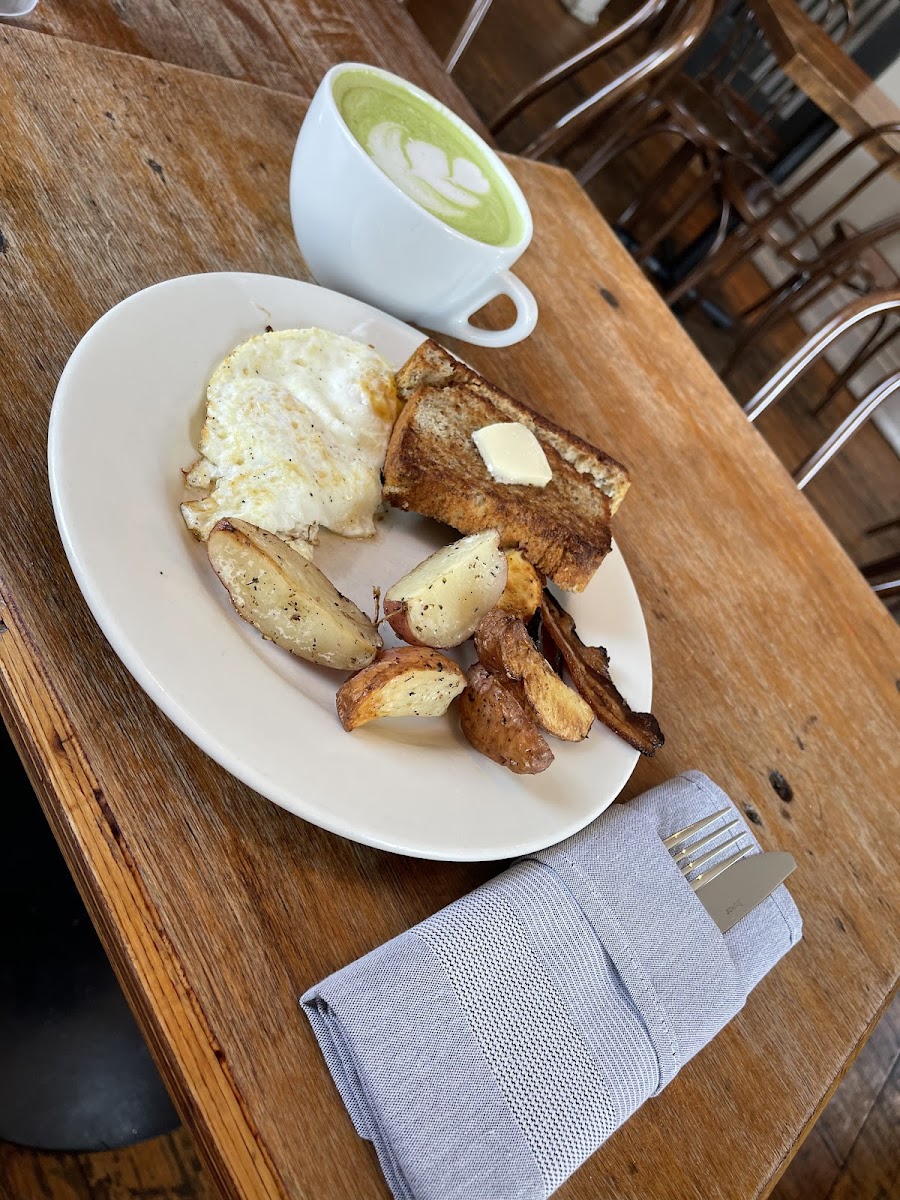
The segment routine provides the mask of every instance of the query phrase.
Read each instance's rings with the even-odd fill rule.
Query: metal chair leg
[[[794,475],[798,488],[803,489],[838,451],[862,426],[882,403],[892,395],[900,393],[900,370],[885,380],[858,404],[820,448],[798,468]]]
[[[458,31],[453,43],[444,61],[444,67],[448,74],[452,73],[479,28],[492,4],[492,0],[474,0]]]
[[[878,319],[874,329],[829,388],[824,397],[812,411],[813,416],[818,417],[835,396],[846,386],[851,378],[865,367],[895,335],[896,330],[891,330],[887,337],[879,341],[877,340],[888,320],[886,313]]]

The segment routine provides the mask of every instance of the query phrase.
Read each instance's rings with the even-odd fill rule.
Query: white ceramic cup
[[[295,236],[306,263],[320,284],[363,300],[402,319],[480,346],[505,346],[526,338],[534,328],[539,314],[533,294],[509,269],[530,244],[533,228],[530,211],[518,185],[497,155],[458,117],[425,92],[387,72],[364,64],[344,63],[330,69],[321,82],[307,112],[296,143],[290,177],[290,204]],[[513,246],[495,246],[475,240],[444,223],[412,200],[381,170],[358,143],[341,116],[332,90],[336,77],[347,70],[362,70],[384,76],[427,102],[480,146],[514,201],[522,221],[523,235]],[[505,330],[485,330],[472,325],[468,318],[499,294],[509,296],[518,311],[515,322]]]

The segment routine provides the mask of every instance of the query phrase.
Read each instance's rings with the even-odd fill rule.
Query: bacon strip
[[[589,705],[597,718],[626,742],[646,756],[652,756],[665,740],[657,720],[651,713],[634,713],[617,689],[609,674],[609,656],[603,647],[586,646],[578,636],[574,622],[545,589],[541,604],[541,636],[554,644],[562,656],[575,688]]]

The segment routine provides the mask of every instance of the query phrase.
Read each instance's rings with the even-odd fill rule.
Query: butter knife
[[[696,894],[723,933],[727,931],[771,894],[791,873],[797,867],[794,858],[786,852],[763,852],[740,860],[715,878],[698,888]]]

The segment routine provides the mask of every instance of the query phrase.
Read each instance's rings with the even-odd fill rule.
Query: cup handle
[[[530,290],[510,271],[502,270],[490,277],[469,304],[468,311],[460,316],[452,317],[445,322],[441,331],[475,345],[490,347],[501,347],[513,344],[529,336],[535,327],[538,317],[538,306]],[[488,330],[472,325],[469,317],[498,295],[507,295],[513,302],[517,311],[516,321],[504,330]]]

